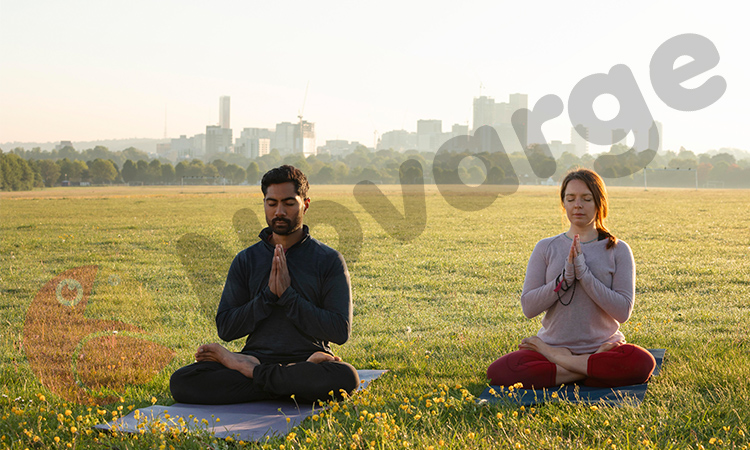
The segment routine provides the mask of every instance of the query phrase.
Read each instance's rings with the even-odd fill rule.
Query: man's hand
[[[269,288],[277,297],[281,297],[288,287],[290,286],[291,282],[287,266],[285,254],[282,246],[278,244],[275,248],[269,280]]]

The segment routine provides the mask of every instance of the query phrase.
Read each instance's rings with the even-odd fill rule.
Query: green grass
[[[307,420],[290,435],[251,445],[281,448],[500,448],[746,448],[750,443],[750,349],[747,321],[750,310],[750,190],[688,190],[611,188],[610,229],[633,248],[637,269],[636,305],[632,318],[622,327],[628,341],[646,347],[664,347],[669,350],[660,376],[653,380],[641,407],[597,408],[562,403],[523,409],[507,406],[477,406],[472,398],[486,388],[485,370],[494,359],[515,348],[520,338],[537,333],[541,318],[524,319],[519,301],[527,260],[537,240],[565,230],[555,188],[525,187],[481,211],[465,212],[453,208],[433,189],[428,189],[426,230],[417,238],[407,243],[393,238],[353,199],[351,187],[312,187],[312,210],[321,199],[341,203],[356,215],[365,236],[358,259],[349,263],[355,301],[352,339],[334,351],[359,368],[386,368],[391,370],[364,392],[334,406],[322,417]],[[180,237],[194,232],[214,243],[216,263],[242,249],[231,221],[236,211],[249,207],[262,219],[262,204],[256,188],[237,188],[218,193],[205,186],[201,192],[133,188],[85,197],[87,190],[42,190],[34,195],[0,197],[0,331],[0,448],[150,448],[218,448],[239,446],[237,442],[217,441],[207,433],[186,435],[157,430],[139,436],[93,432],[89,426],[151,403],[152,396],[160,404],[172,403],[167,380],[175,369],[190,362],[197,345],[217,340],[213,319],[202,307],[198,292],[219,292],[221,281],[195,288],[177,250]],[[35,376],[23,347],[25,316],[39,289],[60,273],[85,264],[100,268],[84,315],[90,320],[116,320],[139,327],[144,333],[132,334],[174,351],[175,357],[149,381],[106,393],[121,397],[117,402],[99,406],[76,404],[60,397]],[[312,235],[336,248],[339,241],[333,226],[317,225]],[[402,208],[398,188],[388,193],[397,208]]]

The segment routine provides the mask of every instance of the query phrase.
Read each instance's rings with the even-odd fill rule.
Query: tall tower
[[[571,129],[571,137],[570,142],[575,145],[575,150],[576,156],[581,156],[589,152],[589,140],[588,142],[589,135],[588,128],[582,125],[583,124],[579,124],[572,128]]]
[[[220,128],[229,129],[230,127],[230,96],[221,96],[220,101],[219,124]]]
[[[487,125],[493,126],[495,122],[495,100],[492,97],[482,96],[473,99],[473,131],[482,126]]]
[[[511,116],[519,109],[528,109],[528,94],[515,93],[509,95],[509,106],[510,110],[509,112]],[[522,148],[526,149],[528,142],[528,113],[523,113],[519,129],[516,133]]]

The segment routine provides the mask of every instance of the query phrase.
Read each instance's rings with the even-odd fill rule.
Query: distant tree
[[[505,174],[502,168],[498,166],[494,166],[490,168],[487,174],[487,180],[488,184],[503,184],[505,180]]]
[[[91,181],[90,171],[88,165],[85,161],[81,160],[77,160],[73,162],[74,165],[79,166],[80,172],[80,181]]]
[[[240,184],[245,180],[246,176],[246,172],[243,168],[236,164],[232,163],[225,167],[223,176],[230,181],[231,184]]]
[[[136,166],[131,159],[127,159],[123,165],[121,173],[122,178],[125,183],[129,183],[136,180],[138,172]]]
[[[227,166],[228,165],[224,160],[220,159],[216,159],[211,162],[211,163],[218,171],[220,174],[224,175],[224,170]]]
[[[161,163],[157,158],[148,163],[146,180],[150,183],[155,183],[160,181],[162,172],[161,171]]]
[[[29,190],[33,188],[35,180],[35,174],[26,160],[13,153],[0,153],[0,171],[2,174],[2,185],[1,189],[7,191]]]
[[[135,162],[139,160],[149,161],[148,154],[140,150],[133,147],[129,147],[129,148],[122,150],[121,155],[125,160],[129,159]]]
[[[96,159],[106,160],[113,159],[114,155],[107,147],[103,146],[96,146],[92,149],[84,150],[81,154],[82,158],[86,161],[92,161]]]
[[[697,168],[698,172],[698,177],[699,183],[704,184],[709,180],[709,177],[713,167],[710,163],[700,163]]]
[[[568,170],[581,164],[580,158],[574,154],[567,152],[563,152],[561,156],[557,160],[557,164],[558,172],[562,171],[562,172],[567,173]]]
[[[161,165],[161,181],[165,183],[171,183],[175,181],[176,175],[175,168],[171,164],[167,163]]]
[[[208,165],[203,165],[202,176],[207,177],[215,178],[220,176],[220,174],[217,168],[212,164],[206,164]]]
[[[716,166],[718,162],[723,161],[730,165],[736,164],[736,159],[732,154],[726,153],[720,153],[711,157],[711,163],[715,166]]]
[[[311,182],[318,184],[336,184],[336,176],[334,168],[331,166],[326,164],[315,174],[311,176]]]
[[[687,150],[683,147],[681,147],[679,152],[677,156],[677,158],[681,159],[692,160],[697,160],[698,159],[694,152]]]
[[[403,180],[403,184],[422,184],[424,180],[423,166],[410,162],[403,164],[406,166],[404,169],[400,169],[399,180]]]
[[[58,151],[58,158],[67,158],[71,160],[75,160],[79,158],[80,157],[80,153],[79,153],[71,146],[66,146],[64,147]]]
[[[148,163],[144,160],[139,160],[135,162],[136,170],[136,176],[135,181],[145,182],[148,181]]]
[[[89,169],[92,181],[98,184],[111,183],[117,179],[117,171],[111,160],[104,160],[97,158],[89,163]]]
[[[57,182],[61,175],[60,171],[60,167],[57,162],[49,160],[42,160],[37,163],[38,164],[39,172],[46,187],[50,187],[54,186]]]
[[[730,169],[731,164],[725,160],[719,160],[714,164],[712,169],[709,174],[709,180],[721,181],[725,181],[726,176]]]
[[[257,162],[253,161],[248,166],[246,170],[246,178],[249,184],[256,185],[260,180],[261,173],[259,166]]]
[[[89,177],[88,165],[84,161],[78,160],[71,160],[65,157],[60,163],[60,170],[65,180],[76,182],[84,181],[88,179]]]

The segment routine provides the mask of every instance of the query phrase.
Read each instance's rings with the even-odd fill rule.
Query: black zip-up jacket
[[[352,300],[350,279],[344,259],[340,253],[311,237],[307,226],[303,225],[304,234],[302,239],[286,251],[286,259],[292,285],[278,298],[268,287],[274,249],[268,240],[272,231],[266,227],[259,235],[261,241],[238,253],[231,264],[216,316],[217,332],[222,340],[229,341],[248,336],[242,352],[256,356],[263,362],[290,362],[303,361],[316,351],[331,353],[329,342],[344,344],[351,334],[352,310]]]

